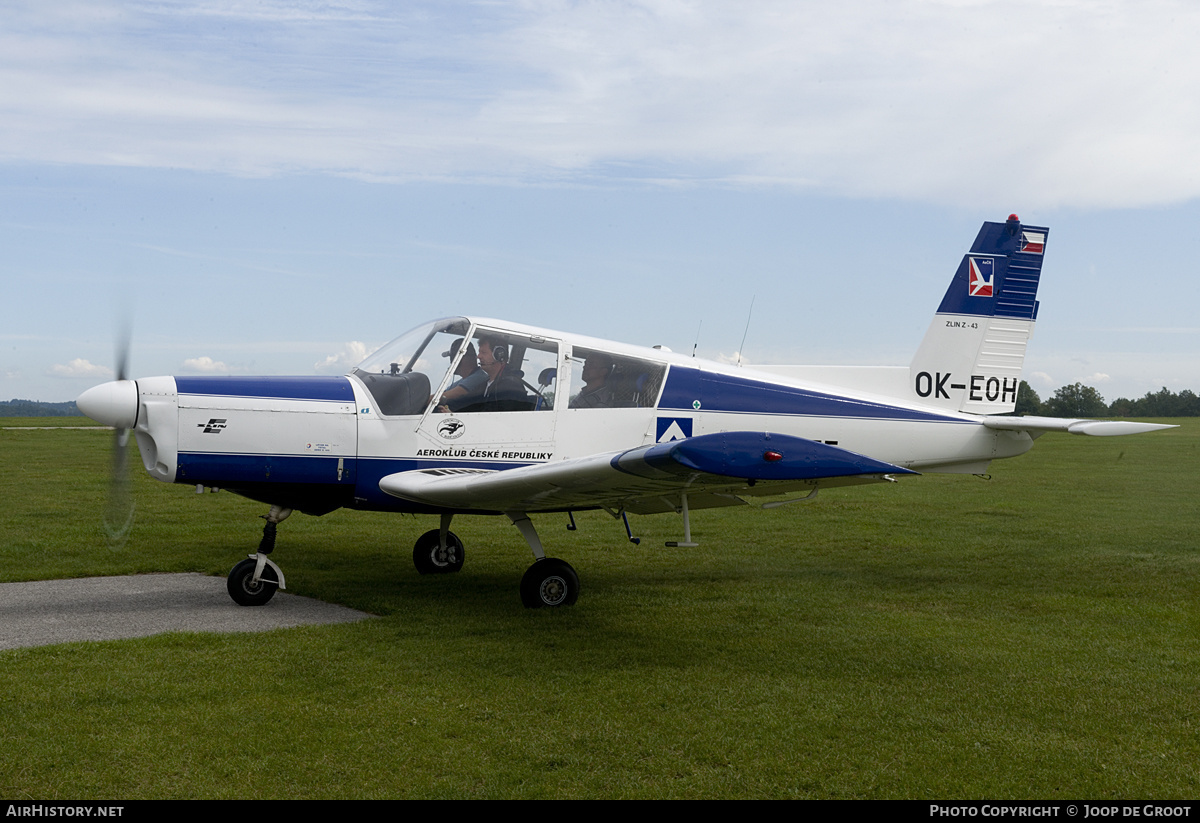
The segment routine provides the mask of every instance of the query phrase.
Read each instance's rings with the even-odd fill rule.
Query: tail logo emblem
[[[968,257],[970,269],[969,295],[979,297],[994,297],[994,260],[990,258],[980,258]]]

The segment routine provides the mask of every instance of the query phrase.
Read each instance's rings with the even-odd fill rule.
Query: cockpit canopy
[[[386,416],[422,415],[432,406],[435,412],[462,414],[484,411],[547,411],[555,408],[560,372],[560,341],[532,333],[472,324],[467,318],[455,317],[428,322],[393,340],[363,361],[353,372],[371,392],[379,413]],[[597,348],[567,348],[571,385],[558,402],[572,409],[654,407],[666,373],[666,365]]]

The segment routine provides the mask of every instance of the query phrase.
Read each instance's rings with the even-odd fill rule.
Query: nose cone
[[[86,391],[77,399],[76,404],[80,411],[93,420],[117,428],[132,428],[136,422],[138,407],[138,395],[136,382],[132,380],[118,380],[98,385]]]

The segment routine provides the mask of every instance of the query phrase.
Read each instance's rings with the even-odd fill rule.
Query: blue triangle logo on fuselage
[[[662,443],[685,439],[692,436],[693,428],[693,420],[689,418],[659,417],[657,421],[656,432],[656,443]]]

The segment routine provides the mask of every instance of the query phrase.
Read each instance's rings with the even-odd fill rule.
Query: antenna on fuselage
[[[695,358],[701,329],[702,327],[702,318],[698,325],[697,333],[694,344],[692,354],[692,358]]]
[[[756,298],[756,294],[752,299],[748,313],[746,326],[743,337],[738,349],[737,366],[741,367],[742,354],[746,337],[749,329],[751,320],[753,307]]]

